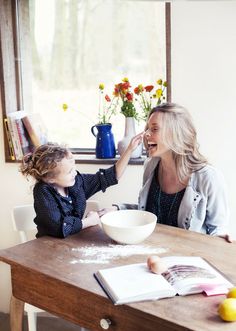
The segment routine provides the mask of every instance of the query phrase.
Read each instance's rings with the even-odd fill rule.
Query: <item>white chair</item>
[[[36,226],[33,220],[35,216],[35,212],[33,207],[34,206],[30,204],[28,205],[17,206],[13,207],[12,216],[13,226],[14,230],[18,231],[19,233],[21,242],[23,243],[29,240],[30,240],[30,233],[32,237],[32,232],[36,233]],[[43,310],[27,303],[25,303],[24,309],[27,314],[28,320],[28,330],[31,331],[37,331],[37,313],[41,313],[44,312]]]
[[[18,231],[20,236],[21,244],[33,238],[31,234],[36,233],[36,226],[33,221],[35,214],[34,208],[32,204],[27,205],[15,206],[12,211],[12,218],[13,226],[14,230]],[[37,313],[41,313],[45,311],[41,309],[27,303],[25,303],[24,309],[27,314],[28,318],[28,331],[37,331]],[[86,208],[85,215],[92,210],[99,210],[99,206],[98,202],[93,200],[88,200]],[[82,331],[86,331],[86,329],[81,327],[80,330]]]

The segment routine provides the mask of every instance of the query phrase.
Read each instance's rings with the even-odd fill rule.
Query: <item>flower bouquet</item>
[[[136,133],[135,126],[135,120],[139,119],[138,113],[134,105],[134,95],[131,91],[131,86],[128,78],[123,78],[121,83],[115,85],[113,94],[119,101],[121,112],[125,117],[125,130],[124,137],[118,143],[118,151],[121,156],[128,146],[130,141]],[[142,143],[136,149],[136,150],[131,153],[131,158],[139,158],[142,153]]]
[[[157,82],[157,88],[155,91],[153,85],[149,85],[145,86],[145,87],[141,84],[134,88],[134,92],[136,96],[135,99],[138,103],[139,106],[141,110],[140,119],[146,121],[151,110],[153,108],[159,105],[165,101],[165,91],[167,86],[167,82],[162,80],[163,79],[158,79]]]
[[[116,84],[114,90],[113,94],[121,103],[121,113],[126,117],[133,117],[138,120],[138,114],[135,108],[133,101],[134,101],[133,94],[130,89],[131,87],[130,82],[129,84],[129,79],[125,77],[126,78],[123,78],[121,83]]]
[[[112,116],[116,114],[116,110],[118,105],[119,100],[113,95],[112,100],[107,93],[104,97],[104,89],[105,87],[103,83],[100,83],[99,86],[99,109],[98,118],[99,124],[104,124],[109,123]]]

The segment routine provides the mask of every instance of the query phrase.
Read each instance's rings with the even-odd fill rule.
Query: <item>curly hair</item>
[[[165,143],[172,152],[176,167],[178,176],[181,180],[190,175],[204,166],[208,163],[206,159],[199,151],[199,145],[197,141],[197,134],[191,116],[187,109],[177,104],[173,103],[164,103],[152,109],[148,117],[147,123],[145,129],[146,131],[148,128],[148,121],[154,113],[161,113],[161,132],[162,138]],[[146,136],[144,140],[145,148],[147,145]]]
[[[44,181],[55,176],[56,172],[55,169],[58,163],[64,158],[68,156],[69,152],[67,148],[54,143],[47,143],[36,148],[34,152],[28,154],[23,157],[22,162],[19,169],[22,174],[27,177],[29,176],[33,177],[37,181]]]

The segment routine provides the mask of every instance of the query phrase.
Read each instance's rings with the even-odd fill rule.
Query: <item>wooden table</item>
[[[13,294],[11,304],[11,331],[22,331],[23,304],[27,302],[91,330],[101,330],[100,319],[109,319],[111,323],[109,330],[119,331],[188,330],[210,331],[215,330],[236,330],[236,323],[223,322],[217,314],[217,308],[224,296],[206,297],[202,294],[164,299],[152,302],[142,302],[133,304],[117,306],[113,305],[94,278],[93,273],[99,269],[126,264],[146,261],[147,255],[136,255],[110,259],[109,263],[105,264],[98,260],[89,262],[85,254],[89,249],[103,249],[107,244],[115,244],[97,226],[88,228],[77,234],[64,239],[60,239],[49,237],[44,237],[0,251],[0,260],[11,265],[12,289]],[[236,253],[236,243],[230,244],[221,239],[158,224],[154,233],[144,242],[139,245],[159,248],[166,248],[166,252],[161,255],[175,255],[200,256],[205,258],[224,273],[236,285],[235,257]]]

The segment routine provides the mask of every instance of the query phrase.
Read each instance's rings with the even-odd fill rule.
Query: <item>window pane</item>
[[[111,96],[115,84],[120,82],[123,77],[128,77],[133,89],[137,84],[154,85],[158,78],[165,78],[165,3],[152,1],[100,0],[30,0],[30,26],[31,42],[32,78],[32,111],[40,112],[48,128],[50,141],[66,143],[75,148],[95,148],[95,139],[90,130],[91,126],[98,122],[98,115],[99,99],[98,86],[101,82],[105,84],[105,92]],[[111,120],[116,143],[124,136],[124,115],[118,115]],[[70,106],[67,111],[63,111],[62,106],[63,102]],[[137,132],[143,129],[144,121],[137,128]]]

